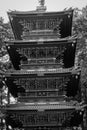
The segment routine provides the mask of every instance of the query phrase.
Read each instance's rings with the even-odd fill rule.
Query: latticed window
[[[32,23],[32,30],[36,30],[36,21],[33,20]]]
[[[29,88],[32,90],[36,89],[35,79],[31,79],[30,81],[29,79]]]
[[[38,28],[36,29],[43,30],[44,30],[45,26],[45,22],[46,21],[42,20],[38,22]]]
[[[37,117],[36,122],[41,125],[41,124],[48,123],[48,115],[46,114],[38,114]]]
[[[18,81],[20,85],[21,84],[23,86],[25,86],[26,81],[24,80],[26,79],[21,78],[23,79],[19,79]]]
[[[30,58],[36,58],[36,48],[31,48],[30,51]]]
[[[28,115],[27,118],[28,125],[29,124],[35,124],[35,117],[32,113],[32,115]]]
[[[37,48],[37,58],[46,58],[46,48]]]
[[[63,61],[64,56],[65,44],[64,46],[58,45],[60,46],[46,47],[48,46],[40,47],[42,46],[38,47],[40,46],[25,48],[20,48],[17,50],[22,56],[23,54],[24,59],[23,57],[20,62],[21,65],[19,66],[23,67],[27,66],[25,67],[28,68],[26,67],[33,68],[40,66],[41,66],[43,65],[46,69],[46,67],[50,68],[48,67],[53,67],[51,66],[53,65],[58,68],[59,67],[64,67],[64,59]],[[49,65],[50,63],[50,66]],[[36,65],[38,66],[35,66]]]
[[[48,89],[56,89],[56,79],[54,79],[50,78],[52,79],[48,79]]]
[[[36,82],[37,90],[40,90],[38,89],[42,90],[47,89],[47,80],[45,79],[37,79]]]
[[[47,57],[49,58],[50,56],[50,58],[54,57],[54,50],[53,49],[55,48],[51,47],[49,48],[47,48]]]

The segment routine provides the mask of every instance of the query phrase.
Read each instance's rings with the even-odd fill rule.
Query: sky
[[[3,17],[4,18],[4,22],[8,22],[8,20],[7,11],[12,10],[24,11],[28,11],[35,10],[36,8],[36,6],[40,5],[38,4],[38,0],[0,0],[0,17]],[[84,8],[87,4],[87,0],[45,0],[45,4],[47,7],[47,11],[61,11],[65,8],[74,7],[72,8],[77,7],[79,7],[77,8],[82,9],[83,6]]]

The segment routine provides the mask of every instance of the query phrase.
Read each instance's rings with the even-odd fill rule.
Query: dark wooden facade
[[[62,103],[53,102],[55,103],[46,103],[30,104],[26,104],[20,103],[15,105],[9,106],[8,105],[7,113],[6,122],[14,128],[24,128],[25,130],[29,129],[30,130],[54,130],[52,129],[59,130],[64,130],[68,129],[72,130],[73,126],[77,126],[82,122],[83,116],[83,111],[79,110],[82,109],[79,105],[79,107],[75,105],[74,106],[74,102],[68,103],[60,102]]]
[[[53,68],[69,68],[74,66],[75,54],[76,47],[77,41],[77,39],[75,38],[65,38],[61,40],[57,39],[49,39],[31,40],[27,40],[29,41],[23,40],[24,41],[19,40],[10,42],[6,42],[6,46],[12,62],[14,67],[16,70],[23,69],[36,69],[41,68],[41,67],[46,69],[48,68],[52,69]],[[14,56],[15,54],[15,58]]]
[[[81,94],[80,96],[81,91],[79,83],[80,79],[80,69],[75,68],[75,54],[76,50],[77,38],[71,37],[72,33],[72,26],[73,10],[69,10],[60,12],[45,12],[45,10],[37,11],[26,12],[22,12],[14,11],[8,12],[9,17],[10,21],[13,31],[15,39],[14,41],[6,41],[7,50],[14,68],[13,70],[8,70],[5,74],[4,80],[8,88],[10,93],[18,100],[18,103],[12,104],[7,105],[6,110],[6,123],[8,130],[10,125],[13,129],[17,128],[25,130],[67,130],[67,129],[71,130],[75,127],[79,127],[83,122],[84,106],[80,105],[81,99]]]
[[[26,102],[45,101],[57,101],[61,100],[62,101],[68,99],[68,97],[73,97],[74,99],[77,95],[79,98],[80,94],[79,82],[80,76],[80,72],[79,70],[65,69],[60,71],[56,69],[53,70],[49,69],[47,70],[40,70],[32,71],[34,70],[26,71],[27,70],[16,71],[8,72],[5,79],[6,84],[9,88],[9,90],[14,97],[18,97],[18,100],[22,102]]]
[[[55,12],[40,12],[36,11],[24,12],[18,12],[16,11],[8,12],[8,14],[13,31],[14,35],[16,40],[20,40],[25,39],[25,40],[32,39],[36,39],[43,38],[48,39],[48,35],[51,38],[64,38],[68,36],[71,36],[72,31],[71,27],[72,29],[72,22],[73,14],[73,10],[67,10],[69,11]]]

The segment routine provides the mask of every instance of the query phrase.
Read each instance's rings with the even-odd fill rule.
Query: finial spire
[[[39,4],[39,6],[37,6],[37,11],[44,12],[42,11],[46,11],[45,0],[38,0]]]
[[[44,6],[45,2],[44,0],[39,0],[39,2],[40,6]]]

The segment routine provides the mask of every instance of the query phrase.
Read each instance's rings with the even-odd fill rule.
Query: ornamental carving
[[[32,112],[34,113],[31,112],[29,115],[29,111],[27,114],[26,112],[24,113],[25,112],[19,113],[11,113],[10,115],[11,119],[13,119],[17,120],[22,123],[23,127],[38,125],[40,126],[41,125],[45,125],[43,124],[48,125],[53,125],[62,126],[65,121],[69,118],[71,118],[73,111],[66,111],[68,112],[61,111],[63,112],[59,111],[60,112],[53,111],[49,112],[51,111],[47,112],[37,112],[39,113],[35,112],[36,113]]]
[[[20,62],[21,65],[32,65],[30,66],[34,65],[38,65],[36,64],[40,65],[43,64],[41,65],[50,64],[56,64],[62,67],[63,67],[64,63],[63,62],[63,55],[66,48],[66,46],[64,45],[58,45],[58,48],[57,46],[51,47],[36,47],[28,48],[30,47],[26,48],[19,48],[18,47],[17,52],[23,56],[24,57],[26,57],[26,60],[23,60],[23,58]]]
[[[32,34],[36,35],[34,34],[38,34],[38,31],[41,30],[52,30],[53,33],[57,33],[58,37],[60,37],[60,25],[62,21],[62,19],[58,18],[44,18],[46,17],[42,18],[44,17],[38,18],[37,16],[37,18],[23,19],[25,20],[22,19],[18,22],[22,25],[23,29],[22,28],[23,31],[21,37],[23,39],[29,39],[29,37],[32,33],[32,31],[35,31],[36,29],[37,33],[36,32]],[[44,34],[44,31],[43,32]]]
[[[55,96],[63,95],[65,90],[65,87],[69,80],[70,80],[70,76],[60,76],[62,77],[58,77],[52,78],[54,77],[48,78],[43,77],[45,78],[19,78],[15,79],[14,83],[20,88],[21,87],[25,89],[26,93],[25,92],[24,96],[35,97],[36,95],[36,97],[40,96],[38,97],[42,96],[47,97],[51,96],[52,98],[52,96],[57,97]],[[22,96],[21,92],[19,92],[21,96]]]

